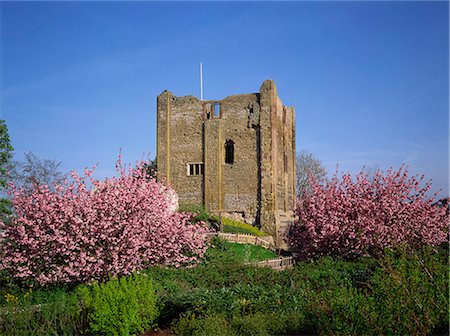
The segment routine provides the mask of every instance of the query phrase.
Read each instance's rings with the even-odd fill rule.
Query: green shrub
[[[236,332],[239,336],[263,336],[270,335],[270,323],[273,322],[272,319],[268,318],[267,314],[257,313],[256,314],[252,314],[236,317],[233,318],[230,323],[232,327]]]
[[[307,319],[314,323],[320,334],[329,335],[373,335],[375,331],[367,326],[372,326],[376,318],[373,307],[373,300],[349,285],[341,287],[337,286],[317,292],[310,292],[307,308]]]
[[[307,320],[315,324],[320,334],[344,334],[371,335],[376,334],[397,335],[411,335],[437,333],[446,333],[448,329],[448,266],[438,254],[425,250],[416,253],[410,251],[397,254],[387,251],[384,257],[378,260],[375,267],[373,260],[366,260],[359,264],[337,261],[327,258],[320,259],[315,265],[314,269],[308,269],[311,264],[302,264],[293,275],[294,282],[303,278],[307,286],[306,290],[307,304],[306,308]],[[369,272],[363,273],[359,267],[368,264]],[[354,286],[364,282],[365,286]],[[305,270],[310,274],[305,277]]]
[[[206,335],[211,336],[238,336],[231,328],[228,322],[223,315],[215,315],[199,318],[194,314],[185,314],[173,323],[171,331],[176,335],[189,336],[202,336]]]
[[[235,220],[226,217],[222,217],[223,232],[230,233],[238,233],[249,234],[254,235],[260,237],[269,235],[267,233],[260,231],[257,227]]]
[[[202,205],[188,204],[181,204],[179,207],[179,212],[186,212],[193,213],[197,214],[190,220],[195,223],[201,221],[205,222],[209,222],[209,221],[211,217],[210,216]]]
[[[194,314],[184,314],[176,321],[172,325],[172,331],[177,335],[201,335],[224,336],[238,335],[241,336],[256,336],[279,335],[300,331],[303,334],[315,334],[314,330],[304,328],[304,317],[302,314],[290,312],[285,313],[279,312],[277,313],[258,313],[232,317],[231,319],[220,313],[215,313],[205,316],[198,316]]]
[[[0,335],[78,335],[83,334],[87,327],[85,318],[75,293],[68,293],[64,290],[60,289],[56,289],[49,291],[41,290],[34,294],[31,290],[17,296],[10,294],[6,296],[7,301],[3,307],[0,307]],[[36,301],[40,302],[39,305]]]
[[[161,317],[160,324],[165,324],[178,317],[184,314],[193,314],[198,317],[204,317],[211,314],[220,313],[229,317],[240,313],[240,306],[239,301],[231,288],[222,288],[213,290],[203,289],[194,290],[187,292],[181,292],[165,295],[160,299]]]
[[[160,324],[165,324],[169,323],[180,316],[187,314],[193,314],[198,318],[203,318],[217,314],[220,314],[230,320],[238,317],[256,314],[275,313],[279,315],[283,315],[291,313],[298,317],[297,320],[302,317],[301,324],[303,324],[305,301],[303,292],[290,287],[284,288],[278,284],[270,286],[263,286],[247,284],[237,284],[230,287],[225,287],[214,289],[203,289],[191,290],[188,292],[179,292],[161,295],[160,305],[162,307]],[[245,324],[252,321],[240,321]],[[279,330],[284,330],[280,326]]]
[[[388,251],[380,261],[380,265],[371,280],[371,289],[377,315],[377,325],[380,329],[379,333],[388,334],[428,334],[437,330],[448,332],[448,322],[449,300],[448,263],[443,261],[441,257],[426,248],[418,252],[403,251],[398,255]]]
[[[299,333],[308,335],[315,334],[315,330],[308,328],[305,322],[305,318],[302,312],[278,310],[274,312],[258,313],[240,316],[235,316],[230,322],[232,329],[239,335],[257,336],[270,335],[278,335],[295,334]]]
[[[89,324],[92,333],[98,334],[117,335],[132,335],[141,333],[154,326],[154,321],[157,316],[156,303],[156,298],[152,282],[148,276],[134,274],[127,277],[122,277],[119,279],[112,279],[105,283],[79,287],[77,291],[88,314]]]
[[[318,292],[322,290],[346,285],[350,284],[357,288],[366,288],[376,266],[376,259],[360,259],[356,261],[348,261],[336,260],[330,257],[323,257],[314,261],[298,262],[295,268],[291,270],[291,280],[297,283],[310,286],[312,290]]]

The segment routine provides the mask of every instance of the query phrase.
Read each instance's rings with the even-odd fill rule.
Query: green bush
[[[375,330],[368,328],[368,324],[372,326],[376,318],[373,307],[373,300],[349,285],[341,287],[337,286],[317,292],[310,293],[306,311],[307,311],[307,319],[312,322],[313,320],[317,329],[321,335],[373,335]]]
[[[299,262],[291,272],[291,277],[293,281],[309,284],[312,290],[318,292],[322,290],[348,285],[350,283],[353,287],[360,288],[366,288],[374,270],[377,266],[376,260],[371,258],[364,258],[354,261],[347,261],[337,260],[330,257],[323,257],[315,261],[311,261]]]
[[[122,277],[119,279],[112,279],[105,283],[82,286],[76,289],[87,312],[89,321],[89,326],[92,333],[96,334],[119,335],[132,335],[141,333],[154,326],[154,322],[157,316],[155,291],[151,280],[148,276],[134,274],[127,277]]]
[[[181,316],[178,320],[173,323],[171,331],[176,335],[187,336],[202,336],[206,335],[211,336],[237,336],[237,334],[233,331],[225,317],[220,315],[215,315],[199,318],[194,314],[186,314]]]
[[[304,328],[304,317],[302,314],[292,313],[258,313],[239,316],[235,316],[229,320],[224,314],[217,313],[205,316],[198,316],[194,314],[184,314],[176,321],[172,325],[172,331],[177,335],[187,336],[192,335],[232,336],[256,336],[279,335],[287,334],[300,331],[304,334],[315,334],[314,330]]]
[[[278,335],[295,334],[299,333],[307,335],[315,334],[315,330],[309,328],[305,323],[305,318],[303,312],[287,311],[276,311],[274,312],[258,313],[234,317],[230,322],[232,329],[239,335],[246,336],[244,335],[253,336]]]
[[[205,318],[213,315],[220,314],[230,320],[238,317],[256,314],[272,313],[281,316],[291,313],[298,317],[304,316],[304,309],[305,305],[304,294],[300,291],[293,288],[284,288],[278,284],[271,286],[262,286],[246,284],[238,284],[231,287],[212,289],[205,289],[191,290],[187,292],[176,292],[163,294],[160,301],[161,311],[161,324],[166,324],[180,316],[192,314],[199,318]],[[252,322],[243,321],[244,324]]]
[[[374,300],[377,317],[376,325],[381,329],[378,333],[389,334],[420,334],[424,335],[441,330],[448,333],[449,290],[448,269],[448,263],[443,261],[440,256],[427,249],[424,249],[418,252],[403,251],[398,255],[388,251],[380,261],[380,265],[371,280],[371,294]]]
[[[37,294],[29,290],[23,294],[14,295],[10,294],[6,295],[7,302],[0,308],[0,335],[69,335],[78,335],[83,334],[86,329],[87,325],[77,298],[76,293],[68,293],[61,289],[55,289],[50,291],[38,290]]]
[[[181,204],[179,207],[179,212],[187,212],[197,214],[190,220],[195,223],[201,221],[205,222],[209,222],[211,217],[210,216],[206,211],[202,205],[188,204]]]
[[[399,254],[386,251],[385,256],[378,260],[375,268],[373,261],[368,261],[369,269],[374,268],[364,275],[359,268],[347,262],[335,262],[327,257],[317,261],[321,266],[312,271],[307,282],[307,320],[315,321],[318,331],[322,334],[344,334],[371,335],[376,334],[397,335],[411,335],[437,333],[446,333],[448,329],[448,266],[439,255],[428,250],[418,252],[406,251]],[[364,279],[365,286],[355,286],[355,278]]]

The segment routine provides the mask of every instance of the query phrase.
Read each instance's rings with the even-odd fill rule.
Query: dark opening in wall
[[[233,164],[234,162],[234,142],[231,140],[227,140],[225,144],[225,163],[229,164]]]
[[[220,117],[220,104],[217,102],[215,102],[214,105],[214,117]]]
[[[288,157],[287,153],[284,153],[284,172],[287,173],[288,171]]]

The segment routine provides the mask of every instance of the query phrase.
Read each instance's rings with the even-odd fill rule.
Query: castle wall
[[[192,204],[203,204],[203,176],[199,175],[187,176],[187,163],[199,163],[203,162],[203,139],[202,128],[203,122],[201,102],[194,97],[177,97],[169,92],[164,92],[158,99],[158,148],[157,152],[158,178],[175,187],[181,202]],[[169,122],[167,122],[167,116],[169,116]]]
[[[201,101],[192,96],[177,97],[165,90],[157,99],[157,148],[158,180],[164,180],[174,187],[178,194],[180,203],[191,204],[203,204],[208,212],[242,216],[243,220],[257,225],[274,236],[276,242],[280,242],[283,228],[293,220],[293,207],[295,203],[295,112],[293,108],[284,106],[278,96],[274,82],[269,80],[264,82],[259,93],[230,96],[218,101]],[[227,141],[233,141],[234,157],[233,163],[225,162]],[[197,173],[202,165],[201,174],[193,174],[192,165],[197,165]],[[220,111],[216,109],[216,116],[214,104],[220,103]]]
[[[248,120],[251,106],[257,105],[257,94],[250,94],[248,95],[239,95],[228,97],[220,101],[221,111],[222,115],[220,120],[221,126],[221,137],[222,147],[224,150],[226,141],[230,140],[234,142],[234,160],[233,164],[224,163],[225,159],[224,153],[222,154],[223,194],[223,210],[230,212],[234,212],[243,213],[251,222],[256,218],[258,201],[257,197],[258,193],[258,175],[257,152],[256,130],[249,125]]]

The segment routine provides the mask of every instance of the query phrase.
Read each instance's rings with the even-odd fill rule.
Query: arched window
[[[225,163],[229,164],[233,164],[234,162],[234,142],[231,140],[227,140],[225,144]]]

